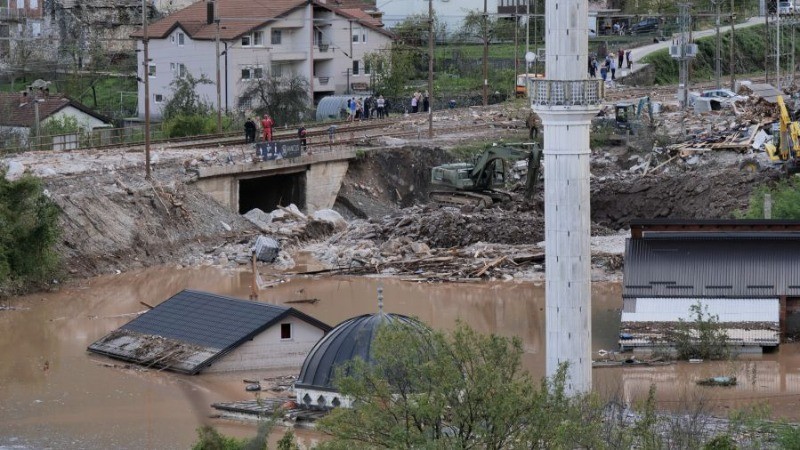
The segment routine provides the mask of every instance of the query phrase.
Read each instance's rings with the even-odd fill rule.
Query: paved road
[[[617,80],[625,77],[630,73],[635,73],[643,68],[647,65],[638,63],[646,56],[654,52],[668,48],[672,43],[671,41],[665,41],[631,49],[631,58],[634,62],[631,70],[625,69],[617,73]],[[758,25],[764,23],[764,17],[757,16],[751,18],[746,22],[734,25],[737,30],[743,28]],[[716,31],[713,27],[712,29],[697,31],[693,32],[693,39],[695,39],[714,35]],[[730,27],[720,27],[720,33],[729,32]],[[610,51],[616,50],[611,47]]]

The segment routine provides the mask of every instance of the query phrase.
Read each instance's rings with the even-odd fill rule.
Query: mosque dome
[[[339,324],[327,334],[311,349],[304,362],[299,376],[295,384],[295,388],[297,403],[304,406],[326,408],[340,406],[348,406],[348,402],[337,394],[333,381],[337,368],[358,356],[369,364],[372,360],[370,349],[382,323],[395,323],[406,324],[421,330],[427,330],[426,325],[405,315],[380,313],[366,314],[349,319]]]

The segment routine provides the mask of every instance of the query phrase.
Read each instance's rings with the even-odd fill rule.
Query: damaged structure
[[[704,312],[716,317],[727,334],[729,346],[751,348],[755,350],[778,347],[782,335],[797,332],[800,315],[800,272],[797,268],[797,259],[800,254],[800,222],[764,220],[651,220],[631,222],[631,238],[626,242],[623,294],[622,323],[619,344],[622,350],[669,345],[665,336],[681,322],[695,321],[690,306],[700,304]]]
[[[88,351],[117,359],[188,374],[245,370],[289,368],[299,366],[312,346],[330,330],[330,326],[292,308],[270,304],[241,300],[204,292],[184,290],[116,330],[90,345]]]

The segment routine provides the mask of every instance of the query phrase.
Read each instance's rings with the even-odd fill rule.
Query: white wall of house
[[[164,39],[151,39],[149,43],[150,73],[149,77],[150,105],[151,118],[158,119],[162,116],[161,110],[165,103],[172,95],[172,88],[171,83],[177,78],[188,72],[194,77],[199,79],[202,75],[211,80],[213,84],[204,84],[198,85],[196,91],[203,100],[216,105],[216,87],[214,83],[216,76],[216,67],[214,59],[215,51],[215,43],[211,41],[191,39],[187,33],[178,27]],[[137,42],[138,77],[143,80],[145,76],[143,62],[142,41]],[[138,109],[140,118],[144,118],[144,83],[140,82],[138,86]]]
[[[239,96],[256,77],[300,75],[309,80],[316,94],[348,93],[348,83],[369,84],[370,74],[365,72],[364,58],[366,54],[390,48],[391,38],[377,31],[361,25],[356,21],[319,9],[315,12],[316,36],[312,36],[311,25],[312,6],[293,11],[283,20],[273,22],[244,36],[220,45],[220,52],[227,50],[227,58],[221,57],[222,106],[231,112],[250,109],[239,107]],[[161,109],[172,94],[171,82],[181,73],[181,66],[195,77],[205,75],[213,83],[198,86],[197,93],[216,108],[216,88],[215,43],[211,41],[192,40],[182,29],[177,28],[165,39],[150,39],[149,56],[156,72],[150,76],[151,118],[160,119]],[[139,82],[139,117],[144,117],[144,84]],[[139,76],[144,77],[143,52],[138,51]],[[179,43],[183,33],[183,46]],[[137,48],[143,48],[140,41]]]
[[[41,125],[45,125],[52,120],[60,120],[64,117],[74,117],[79,125],[83,128],[88,130],[92,130],[96,128],[101,128],[110,127],[111,125],[72,106],[67,106],[43,120]]]
[[[245,343],[207,368],[203,372],[219,372],[245,370],[289,368],[299,368],[310,350],[324,335],[321,329],[293,316],[289,316],[284,320],[270,327],[258,335],[251,341]],[[291,330],[291,339],[281,339],[281,324],[290,324]]]
[[[445,24],[447,33],[458,31],[468,11],[475,10],[483,11],[484,0],[433,0],[434,12],[441,23]],[[378,0],[377,6],[384,14],[382,19],[387,28],[391,28],[408,17],[414,15],[428,15],[429,0]],[[487,9],[489,14],[497,13],[498,0],[488,0]]]

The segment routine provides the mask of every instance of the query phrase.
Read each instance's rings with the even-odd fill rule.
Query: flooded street
[[[66,287],[57,293],[43,293],[11,299],[7,305],[14,309],[0,312],[0,346],[4,362],[0,367],[0,448],[188,448],[194,440],[196,427],[209,422],[229,434],[248,436],[255,434],[255,425],[241,425],[210,418],[212,402],[250,399],[253,395],[244,391],[243,378],[272,376],[280,373],[236,373],[187,376],[135,367],[86,353],[86,346],[147,310],[140,302],[155,305],[187,287],[247,299],[251,277],[247,273],[210,268],[190,269],[159,268],[94,279]],[[291,300],[320,299],[315,303],[294,303],[290,305],[331,325],[360,314],[377,311],[376,288],[383,285],[386,311],[416,316],[436,329],[451,329],[459,318],[480,332],[520,337],[524,342],[524,366],[537,377],[544,374],[544,286],[538,283],[422,284],[393,279],[336,277],[332,278],[295,278],[259,293],[262,301],[280,304]],[[594,370],[595,387],[603,396],[618,396],[630,404],[646,396],[650,383],[656,383],[659,407],[678,407],[688,401],[716,406],[722,415],[728,409],[759,401],[768,402],[775,414],[797,422],[800,417],[800,354],[797,344],[783,344],[779,352],[724,363],[682,364],[662,367],[600,368]],[[595,283],[593,287],[593,350],[615,349],[621,303],[620,283]],[[736,375],[741,384],[730,388],[697,388],[696,379],[719,375]],[[301,441],[311,443],[315,435],[299,431]]]

